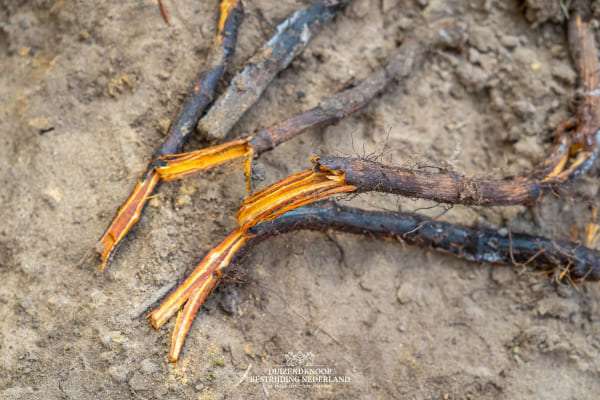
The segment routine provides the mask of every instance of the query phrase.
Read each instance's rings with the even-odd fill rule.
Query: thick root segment
[[[100,255],[100,269],[104,271],[117,246],[120,242],[137,222],[139,220],[142,210],[160,179],[158,175],[153,171],[137,184],[129,197],[119,210],[112,222],[100,239],[97,250]]]
[[[284,179],[256,193],[245,200],[238,214],[239,227],[232,232],[223,242],[211,250],[182,284],[167,297],[160,306],[153,310],[148,316],[150,324],[157,329],[164,325],[183,305],[183,311],[179,314],[172,337],[169,361],[176,362],[195,316],[209,294],[217,284],[222,272],[230,263],[235,254],[243,247],[252,236],[247,230],[260,223],[271,220],[292,209],[341,193],[353,192],[356,188],[345,183],[343,174],[336,171],[324,169],[317,169],[300,172]]]
[[[253,152],[246,139],[242,139],[233,141],[220,145],[210,147],[191,152],[164,156],[158,160],[159,166],[155,169],[163,181],[170,181],[183,178],[192,174],[210,169],[231,161],[242,158],[248,160],[252,159]],[[245,169],[249,169],[246,165]]]
[[[572,283],[588,281],[600,281],[600,253],[589,246],[589,242],[584,246],[576,241],[557,240],[521,233],[507,233],[491,229],[469,227],[436,220],[414,213],[370,211],[344,206],[330,202],[323,203],[300,208],[271,221],[257,225],[248,231],[253,235],[243,251],[268,238],[289,232],[306,229],[321,231],[335,230],[362,235],[369,233],[370,237],[398,239],[402,242],[428,248],[478,263],[512,265],[520,268],[531,267],[541,272],[552,274],[559,281],[565,279]],[[596,222],[594,209],[592,211],[592,222]]]

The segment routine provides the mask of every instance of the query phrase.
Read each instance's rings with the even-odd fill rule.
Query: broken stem
[[[176,362],[194,317],[209,293],[217,284],[225,268],[238,262],[251,247],[268,238],[293,231],[302,230],[326,231],[331,229],[356,234],[366,234],[379,238],[389,238],[451,254],[470,261],[525,267],[529,266],[548,272],[563,269],[560,280],[568,276],[571,281],[600,281],[600,252],[571,241],[556,241],[542,237],[525,234],[502,233],[492,229],[468,227],[435,220],[427,217],[412,213],[369,211],[343,206],[328,201],[319,204],[283,211],[282,207],[274,207],[274,213],[251,221],[236,229],[219,245],[210,251],[193,273],[157,308],[148,316],[155,329],[161,326],[185,303],[184,310],[179,316],[173,333],[169,361]],[[285,180],[294,185],[307,177],[296,176]],[[268,197],[279,190],[267,190]]]
[[[105,268],[115,248],[136,223],[139,219],[146,202],[158,183],[160,178],[153,170],[151,173],[145,176],[143,180],[139,181],[136,185],[131,195],[119,209],[111,224],[98,243],[97,250],[100,256],[101,264],[100,269]]]
[[[194,290],[183,308],[178,315],[174,330],[173,331],[171,345],[169,352],[168,358],[170,362],[176,362],[178,359],[189,331],[196,315],[201,306],[218,283],[218,278],[211,275],[202,283],[202,285]]]
[[[222,0],[220,10],[212,67],[198,79],[177,118],[171,126],[166,140],[154,155],[158,158],[149,165],[145,174],[125,203],[141,212],[152,191],[144,192],[144,196],[140,196],[139,189],[150,178],[155,179],[156,175],[167,180],[177,179],[195,171],[204,170],[240,157],[246,157],[245,171],[249,190],[250,187],[250,163],[253,153],[247,144],[236,141],[223,145],[216,149],[203,149],[194,154],[177,155],[207,107],[211,104],[216,86],[224,71],[234,50],[241,13],[241,2],[237,0]],[[320,31],[321,27],[333,18],[350,0],[319,0],[309,7],[296,11],[289,16],[278,26],[275,34],[256,54],[239,74],[234,77],[227,90],[218,100],[204,117],[200,125],[208,129],[217,136],[224,137],[243,114],[256,102],[273,78],[291,62],[306,46],[312,37]],[[101,270],[105,268],[118,245],[139,219],[126,219],[129,214],[119,212],[100,240],[99,250],[101,262]],[[183,162],[170,170],[169,166]],[[125,225],[125,230],[116,230]]]
[[[190,275],[162,302],[160,306],[153,310],[148,316],[149,321],[156,330],[166,323],[170,317],[176,313],[190,297],[195,290],[204,286],[204,282],[213,278],[214,273],[220,273],[223,265],[228,265],[233,255],[244,243],[246,239],[244,230],[238,229],[227,236],[225,240],[209,252]]]
[[[183,178],[197,172],[209,170],[223,164],[236,159],[242,159],[251,160],[253,153],[252,147],[248,145],[248,139],[239,139],[221,145],[213,146],[195,151],[186,153],[168,155],[160,158],[157,162],[156,171],[163,181],[170,181]]]

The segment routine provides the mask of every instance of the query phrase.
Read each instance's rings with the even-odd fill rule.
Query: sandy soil
[[[239,169],[222,169],[163,187],[105,274],[97,273],[92,262],[80,262],[94,245],[164,134],[195,73],[200,69],[211,42],[217,1],[165,1],[172,14],[172,26],[163,23],[154,0],[117,1],[0,0],[0,339],[0,399],[260,399],[264,398],[531,399],[597,399],[600,392],[600,285],[560,286],[533,272],[474,264],[422,249],[345,234],[295,233],[262,244],[211,298],[191,331],[182,359],[175,367],[165,362],[172,322],[156,333],[141,316],[213,245],[219,242],[235,223],[233,216],[245,190]],[[528,1],[355,0],[270,87],[260,102],[237,125],[235,133],[249,132],[317,104],[318,99],[369,73],[411,30],[424,7],[449,7],[468,28],[469,40],[462,52],[439,52],[404,85],[393,85],[364,112],[334,126],[311,131],[265,156],[257,162],[258,187],[305,167],[310,153],[382,153],[385,160],[399,164],[424,162],[473,174],[516,173],[539,162],[552,139],[552,128],[571,113],[576,77],[565,46],[564,18],[558,2]],[[597,171],[571,188],[570,196],[546,198],[535,210],[518,207],[488,209],[456,207],[443,217],[448,220],[568,238],[574,227],[582,229],[590,214],[582,199],[598,203]],[[285,352],[313,352],[316,362],[351,378],[351,383],[295,389],[270,388],[250,380],[283,363]],[[246,14],[232,71],[239,69],[287,14],[305,1],[246,1]],[[432,204],[373,194],[352,201],[366,207],[411,210]],[[188,149],[202,145],[202,138],[194,138]],[[434,216],[443,210],[439,207],[423,211]]]

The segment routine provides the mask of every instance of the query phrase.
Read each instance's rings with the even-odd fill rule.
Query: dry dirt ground
[[[175,367],[165,362],[172,322],[157,332],[142,317],[147,307],[158,299],[235,225],[234,213],[245,192],[240,169],[226,168],[163,186],[106,273],[98,273],[91,262],[79,263],[97,241],[158,143],[210,48],[217,1],[165,0],[172,15],[172,26],[163,23],[154,0],[117,1],[3,0],[0,5],[0,399],[330,399],[597,399],[600,392],[600,285],[558,286],[537,273],[471,263],[427,250],[345,234],[296,233],[261,244],[210,299],[194,325],[181,360]],[[512,1],[356,0],[309,45],[235,128],[236,133],[249,132],[317,104],[319,98],[369,74],[411,30],[424,8],[447,7],[467,26],[468,41],[462,52],[438,52],[405,84],[392,85],[363,112],[328,128],[312,130],[257,161],[258,187],[307,166],[310,153],[383,154],[384,161],[413,165],[425,163],[471,174],[506,174],[526,170],[540,160],[551,142],[553,128],[572,112],[576,77],[566,48],[563,12],[558,1]],[[585,201],[598,203],[597,170],[574,185],[566,197],[549,196],[533,210],[520,207],[486,209],[455,207],[443,219],[567,238],[591,217]],[[289,389],[270,387],[250,380],[283,363],[285,352],[313,352],[315,363],[336,368],[337,373],[350,377],[350,383]],[[237,52],[228,79],[268,37],[279,21],[307,1],[248,1]],[[433,204],[385,196],[366,195],[352,201],[365,207],[410,210]],[[194,138],[188,149],[205,144],[201,138]],[[443,208],[437,207],[422,212],[437,216]]]

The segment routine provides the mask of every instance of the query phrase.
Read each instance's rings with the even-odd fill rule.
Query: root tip
[[[151,313],[147,316],[147,317],[149,324],[156,330],[160,329],[161,325],[162,325],[158,319],[157,320],[156,316]]]

